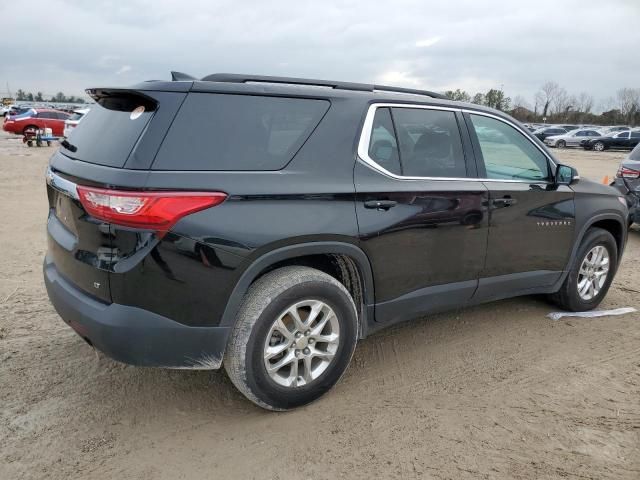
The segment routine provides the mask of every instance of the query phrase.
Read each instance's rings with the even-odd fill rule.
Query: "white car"
[[[580,146],[581,141],[594,137],[598,137],[602,135],[598,130],[594,129],[583,128],[573,130],[561,135],[550,136],[544,139],[544,143],[548,146],[560,148],[570,147],[568,146],[576,147]]]
[[[4,105],[0,106],[0,116],[6,116],[10,111],[13,105]]]
[[[73,130],[79,123],[84,116],[90,111],[89,107],[84,109],[78,109],[73,111],[73,113],[65,122],[63,133],[63,137],[67,138]]]

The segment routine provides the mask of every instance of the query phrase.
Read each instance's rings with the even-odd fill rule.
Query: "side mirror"
[[[559,164],[556,169],[555,180],[556,185],[570,185],[578,181],[580,177],[576,169],[570,166]]]

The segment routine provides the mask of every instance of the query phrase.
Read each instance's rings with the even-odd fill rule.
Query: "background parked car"
[[[24,114],[32,110],[32,107],[24,105],[11,105],[5,115],[5,118],[7,118]]]
[[[557,127],[544,127],[532,132],[536,137],[543,141],[550,136],[566,134],[567,130],[563,128]]]
[[[560,148],[564,148],[570,146],[575,147],[580,146],[580,142],[583,140],[602,136],[600,132],[594,129],[576,129],[561,135],[556,135],[545,138],[544,143],[549,146]]]
[[[602,151],[610,148],[623,149],[633,149],[640,141],[640,131],[622,131],[620,132],[580,141],[580,145],[586,150]]]
[[[613,186],[617,188],[620,192],[626,196],[629,208],[630,219],[630,223],[640,223],[640,145],[639,143],[621,163],[614,181]]]
[[[66,139],[69,135],[78,124],[84,116],[88,113],[90,109],[86,108],[87,109],[80,109],[74,110],[70,117],[64,122],[64,128],[63,135]]]
[[[604,133],[610,133],[629,130],[632,129],[628,126],[608,126],[610,127],[606,127],[602,130],[603,132]]]
[[[23,134],[30,129],[36,129],[51,128],[54,136],[62,136],[64,128],[64,122],[68,119],[69,114],[60,111],[49,109],[32,109],[33,114],[6,118],[3,124],[3,130],[12,133],[19,134]]]
[[[578,129],[582,127],[581,125],[575,125],[571,124],[569,125],[556,125],[556,127],[564,128],[568,132]]]

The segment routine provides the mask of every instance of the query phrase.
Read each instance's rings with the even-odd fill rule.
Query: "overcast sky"
[[[90,86],[125,85],[148,79],[169,79],[169,70],[183,71],[198,77],[215,72],[252,73],[382,83],[440,91],[461,88],[473,93],[503,86],[509,96],[523,95],[530,101],[543,82],[554,79],[571,93],[590,92],[596,99],[596,105],[622,87],[640,87],[640,0],[560,0],[507,1],[493,0],[396,1],[356,0],[351,1],[163,0],[30,0],[26,2],[0,0],[0,18],[4,19],[0,52],[0,91],[6,90],[7,81],[13,90],[41,91],[48,95],[61,91],[77,96]]]

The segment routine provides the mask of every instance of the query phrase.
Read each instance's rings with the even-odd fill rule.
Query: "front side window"
[[[550,178],[547,158],[534,144],[521,133],[506,123],[493,118],[481,115],[471,114],[470,116],[479,144],[487,178],[503,180],[519,180],[546,181]]]
[[[629,138],[629,132],[623,132],[619,134],[618,133],[617,138],[625,139]]]
[[[454,111],[394,107],[392,111],[394,124],[397,134],[403,173],[404,176],[461,178],[467,176],[466,164],[459,130]]]

